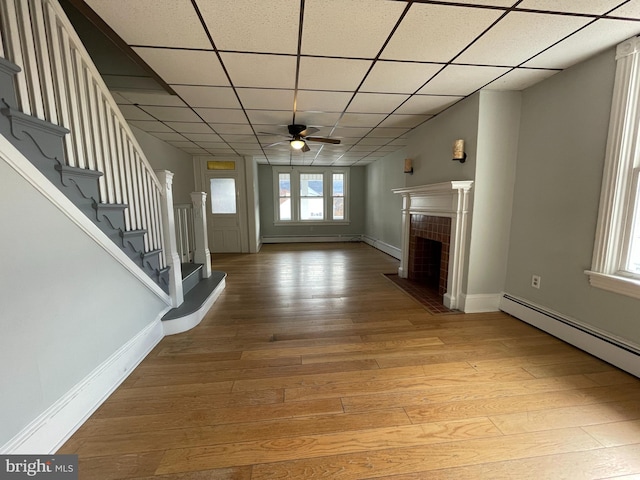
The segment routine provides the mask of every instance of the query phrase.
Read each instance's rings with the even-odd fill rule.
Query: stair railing
[[[21,67],[22,71],[17,76],[17,93],[19,108],[25,113],[70,129],[70,134],[65,137],[66,162],[69,166],[104,172],[100,182],[100,203],[129,205],[125,212],[125,230],[146,230],[144,245],[146,252],[160,250],[160,268],[167,266],[164,250],[164,235],[161,222],[163,189],[137,141],[66,15],[56,0],[1,0],[0,5],[0,55]]]
[[[174,210],[175,227],[177,247],[177,251],[182,263],[190,263],[194,262],[195,243],[194,237],[193,210],[193,204],[174,204],[173,208]]]

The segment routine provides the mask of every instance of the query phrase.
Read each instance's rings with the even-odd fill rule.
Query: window
[[[640,102],[640,37],[635,37],[618,45],[616,55],[617,65],[611,114],[595,243],[591,270],[586,272],[592,286],[640,299],[640,118],[639,114]]]
[[[236,187],[234,178],[212,178],[210,181],[211,202],[212,206],[211,210],[212,214],[236,214]]]
[[[340,168],[287,167],[274,167],[274,181],[276,196],[275,223],[309,223],[313,222],[324,223],[348,223],[347,205],[348,183],[348,169]]]

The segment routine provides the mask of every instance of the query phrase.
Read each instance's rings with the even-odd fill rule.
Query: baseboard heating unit
[[[505,312],[609,363],[640,378],[640,347],[625,340],[566,316],[514,296],[504,293],[500,301],[500,310]]]

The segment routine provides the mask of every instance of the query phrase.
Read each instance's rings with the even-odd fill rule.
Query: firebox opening
[[[419,282],[438,293],[440,281],[442,250],[442,243],[437,241],[418,237],[416,247],[416,261],[414,275],[414,280]]]

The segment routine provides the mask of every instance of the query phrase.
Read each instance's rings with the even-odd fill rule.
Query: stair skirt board
[[[128,376],[134,369],[152,350],[163,338],[162,324],[159,317],[146,327],[118,350],[86,377],[8,442],[0,447],[0,454],[54,454]]]
[[[226,273],[219,271],[212,271],[211,277],[202,280],[185,296],[184,303],[179,307],[169,310],[162,319],[163,330],[165,335],[173,335],[187,331],[198,325],[218,298],[226,286]]]
[[[499,306],[501,310],[574,346],[635,376],[640,378],[640,346],[631,344],[606,332],[592,327],[581,322],[514,296],[504,293]]]
[[[117,245],[90,219],[78,209],[68,197],[57,187],[52,183],[4,136],[0,134],[0,160],[4,161],[63,213],[108,253],[134,275],[144,285],[167,304],[171,306],[171,297],[155,282]]]

